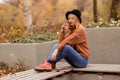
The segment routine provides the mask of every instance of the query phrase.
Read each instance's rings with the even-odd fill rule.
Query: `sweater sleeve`
[[[58,44],[58,45],[57,49],[60,50],[67,44],[72,45],[80,44],[81,43],[85,41],[85,39],[84,35],[85,37],[84,30],[80,29],[78,29],[76,30],[66,38]]]
[[[59,44],[63,39],[64,41],[65,35],[65,31],[63,31],[61,32],[60,30],[60,34],[58,40],[59,40]]]

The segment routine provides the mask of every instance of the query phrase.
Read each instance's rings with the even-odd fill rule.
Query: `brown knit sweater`
[[[59,43],[57,49],[60,50],[67,44],[70,45],[79,53],[85,58],[89,58],[89,52],[87,40],[86,35],[84,28],[78,28],[74,30],[65,35],[65,31],[60,32],[59,41]]]

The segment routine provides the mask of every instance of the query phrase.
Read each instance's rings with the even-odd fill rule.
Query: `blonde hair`
[[[77,17],[76,15],[75,17],[77,21],[76,28],[76,29],[82,27],[83,27],[80,23],[78,18]]]
[[[80,27],[80,23],[78,22],[76,25],[76,29]]]
[[[76,25],[76,29],[79,28],[85,28],[78,22]]]

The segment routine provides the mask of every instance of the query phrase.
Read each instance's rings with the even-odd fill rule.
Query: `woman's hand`
[[[53,61],[56,61],[56,56],[58,52],[58,48],[57,50],[56,48],[51,57]]]
[[[62,24],[64,25],[60,26],[62,27],[60,28],[64,30],[68,28],[69,24],[70,23],[66,22]]]

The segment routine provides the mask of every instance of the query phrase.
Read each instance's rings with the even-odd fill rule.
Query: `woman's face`
[[[68,21],[71,27],[72,26],[77,26],[75,25],[79,22],[78,21],[77,17],[73,14],[69,14],[68,17]]]

